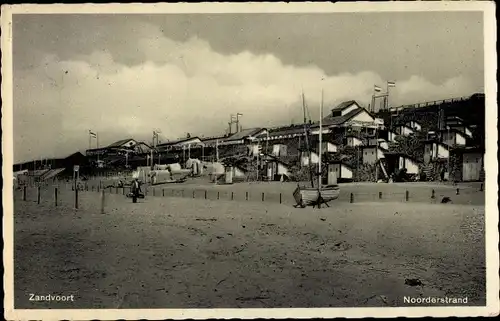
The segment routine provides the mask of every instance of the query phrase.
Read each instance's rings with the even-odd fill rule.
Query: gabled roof
[[[304,126],[305,125],[302,124],[298,125],[293,125],[285,127],[281,127],[272,129],[269,130],[269,136],[278,136],[295,135],[300,135],[304,134]]]
[[[376,144],[372,144],[372,145],[361,146],[361,149],[374,148],[378,147],[377,146]],[[378,148],[384,152],[385,153],[389,151],[389,150],[384,148],[379,145]]]
[[[343,102],[336,106],[331,109],[332,112],[340,111],[344,110],[354,104],[355,104],[359,107],[361,106],[354,100],[351,100]]]
[[[107,146],[107,148],[121,147],[123,145],[128,142],[132,140],[133,141],[135,142],[136,141],[132,138],[127,138],[129,139],[125,139],[117,141]]]
[[[400,123],[393,126],[396,127],[405,127],[412,130],[414,129],[409,126],[409,124],[408,126],[409,122],[405,123]]]
[[[458,153],[483,153],[485,152],[485,148],[481,146],[468,146],[466,147],[457,147],[453,149],[453,152]]]
[[[170,146],[178,144],[192,140],[193,140],[197,139],[201,141],[198,136],[194,136],[192,137],[179,139],[171,141],[166,142],[161,144],[158,144],[157,147],[161,147]]]
[[[353,166],[352,166],[346,162],[342,160],[331,160],[326,162],[329,164],[340,164],[345,166],[349,168],[349,169],[353,169]]]
[[[388,151],[384,153],[386,154],[384,155],[389,156],[391,155],[396,156],[400,156],[411,160],[418,163],[419,161],[413,157],[404,153],[398,152],[392,152]]]
[[[447,147],[448,145],[445,144],[436,139],[427,139],[429,140],[424,140],[423,143],[426,144],[435,143],[439,145]]]
[[[359,140],[361,140],[363,139],[359,137],[354,135],[355,134],[350,134],[343,136],[346,138],[352,137],[355,138]]]
[[[246,129],[242,130],[239,132],[232,135],[227,138],[227,141],[231,141],[244,139],[251,136],[254,136],[260,133],[262,131],[266,129],[264,128],[249,128],[251,129]]]
[[[344,115],[335,117],[329,116],[325,117],[322,121],[322,125],[326,127],[333,126],[337,126],[341,125],[345,123],[359,114],[364,111],[368,113],[374,120],[376,118],[369,112],[364,108],[360,107],[356,109],[351,111]],[[317,127],[319,126],[319,122],[315,122],[314,121],[313,126]]]
[[[443,133],[447,133],[449,131],[451,133],[456,133],[461,135],[465,137],[468,136],[465,133],[455,128],[451,128],[448,130],[449,129],[444,129],[439,132]]]

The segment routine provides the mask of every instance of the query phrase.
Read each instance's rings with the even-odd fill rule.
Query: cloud
[[[311,115],[317,118],[322,89],[324,91],[325,109],[344,100],[355,99],[366,105],[370,101],[374,83],[382,85],[386,82],[379,75],[370,71],[329,75],[315,65],[305,66],[285,65],[272,54],[258,55],[246,51],[231,55],[224,55],[214,51],[206,41],[194,37],[185,42],[178,42],[164,37],[159,30],[148,26],[144,38],[136,43],[137,54],[145,58],[143,63],[130,66],[118,63],[108,50],[99,50],[87,55],[80,55],[71,60],[61,60],[55,55],[45,55],[34,68],[16,71],[14,91],[15,161],[44,157],[62,156],[88,147],[88,129],[99,132],[101,146],[126,137],[149,140],[153,129],[161,129],[164,138],[175,139],[189,132],[193,135],[214,135],[225,132],[231,114],[238,112],[243,114],[241,121],[243,127],[270,126],[302,121],[300,93],[304,91]],[[397,87],[391,90],[391,102],[396,105],[471,94],[476,89],[465,76],[452,78],[441,84],[434,84],[419,76],[411,76],[407,79],[397,80]]]

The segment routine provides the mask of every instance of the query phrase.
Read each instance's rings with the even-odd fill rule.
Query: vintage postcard
[[[4,5],[1,18],[2,94],[3,219],[5,315],[8,320],[103,319],[311,318],[356,317],[495,316],[499,313],[497,110],[495,6],[493,2],[408,2],[395,1],[377,3],[241,3],[57,5]]]

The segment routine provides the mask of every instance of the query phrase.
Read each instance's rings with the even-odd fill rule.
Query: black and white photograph
[[[59,5],[2,5],[2,128],[5,315],[8,320],[37,319],[260,318],[305,318],[405,316],[491,316],[499,314],[498,199],[496,45],[495,7],[493,2],[393,2],[374,3],[226,3]]]

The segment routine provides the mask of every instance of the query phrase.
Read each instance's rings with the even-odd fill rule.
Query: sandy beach
[[[135,205],[121,194],[106,194],[106,213],[101,214],[98,193],[80,192],[78,210],[72,209],[72,191],[61,189],[59,206],[55,208],[50,197],[45,197],[39,206],[32,200],[22,201],[16,192],[15,203],[15,308],[22,308],[203,308],[332,307],[405,306],[404,297],[468,297],[468,305],[485,305],[484,205],[435,204],[392,202],[335,203],[333,207],[321,209],[295,209],[289,204],[195,199],[175,197],[147,197]],[[31,302],[30,293],[41,295],[48,294],[75,295],[73,302]],[[405,284],[405,279],[418,279],[422,284],[415,286]]]

